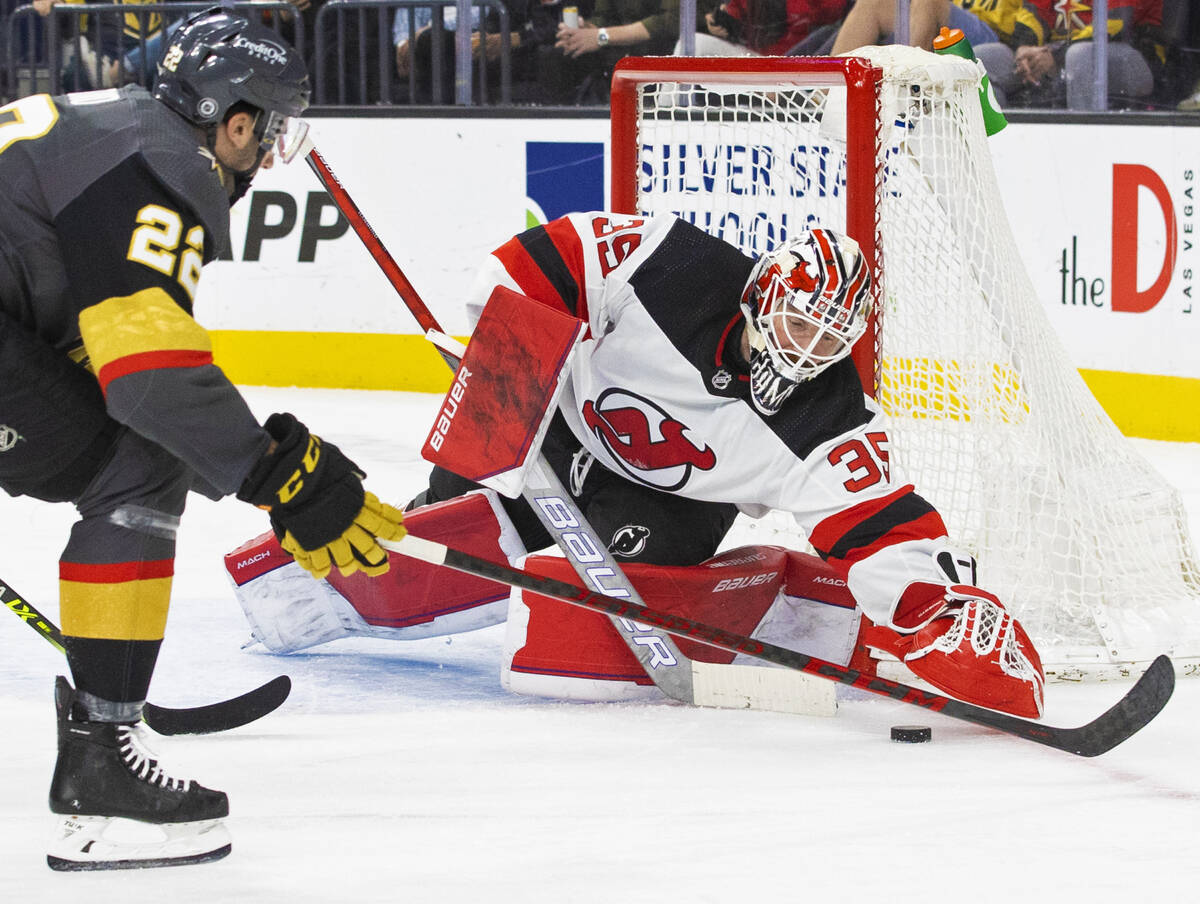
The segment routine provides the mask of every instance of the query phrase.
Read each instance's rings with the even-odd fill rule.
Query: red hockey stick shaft
[[[416,289],[408,279],[368,222],[350,195],[314,146],[308,153],[306,159],[318,179],[334,199],[343,215],[411,312],[424,332],[432,330],[444,332]]]

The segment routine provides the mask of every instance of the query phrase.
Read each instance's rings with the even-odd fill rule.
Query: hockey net
[[[611,186],[614,209],[623,212],[674,212],[756,256],[812,222],[847,232],[863,246],[877,280],[880,320],[855,351],[860,373],[891,419],[894,456],[910,481],[940,510],[953,540],[979,558],[981,584],[1003,598],[1033,637],[1053,678],[1106,677],[1136,672],[1161,652],[1171,654],[1183,672],[1200,670],[1200,577],[1180,497],[1128,443],[1088,390],[1057,338],[1020,260],[992,168],[980,109],[978,69],[967,61],[906,47],[864,48],[848,59],[789,58],[727,59],[635,58],[622,61],[614,76]],[[805,545],[789,517],[735,526],[734,541]]]

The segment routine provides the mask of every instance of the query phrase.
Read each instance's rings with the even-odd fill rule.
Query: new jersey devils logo
[[[709,470],[716,465],[716,454],[706,445],[701,449],[683,435],[688,427],[645,398],[624,390],[608,388],[594,401],[585,401],[582,411],[585,422],[594,435],[603,443],[617,463],[633,478],[660,489],[671,491],[679,489],[686,484],[694,468]]]
[[[643,525],[629,524],[624,526],[615,532],[609,546],[609,550],[616,556],[632,558],[638,555],[643,551],[650,536],[650,530]]]

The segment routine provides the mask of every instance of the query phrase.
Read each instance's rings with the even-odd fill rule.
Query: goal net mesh
[[[979,558],[981,584],[1001,597],[1029,631],[1055,678],[1100,677],[1133,669],[1165,651],[1184,661],[1200,657],[1200,578],[1180,497],[1133,448],[1094,399],[1057,338],[1019,257],[990,160],[979,101],[979,72],[971,63],[902,46],[856,51],[879,69],[875,147],[848,142],[846,123],[864,97],[824,61],[784,58],[771,70],[738,73],[731,61],[680,61],[681,70],[634,73],[618,90],[630,92],[628,104],[614,103],[614,207],[650,213],[672,212],[758,256],[811,223],[846,231],[862,242],[875,230],[876,275],[881,276],[878,397],[890,420],[894,462],[943,516],[953,541]],[[761,522],[740,522],[728,542],[806,543],[790,519],[777,513]],[[872,192],[848,190],[846,171],[855,154],[866,154],[876,178]]]

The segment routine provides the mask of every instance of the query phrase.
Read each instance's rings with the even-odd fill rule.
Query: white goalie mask
[[[759,258],[749,277],[740,300],[751,350],[751,386],[753,403],[759,411],[770,416],[778,411],[799,383],[812,378],[847,355],[866,328],[871,308],[870,272],[858,245],[853,239],[830,230],[816,228]]]

